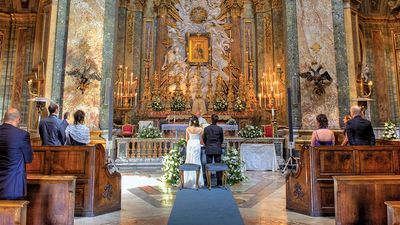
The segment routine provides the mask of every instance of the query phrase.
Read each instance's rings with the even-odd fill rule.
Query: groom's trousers
[[[207,154],[206,157],[207,164],[212,163],[214,159],[214,163],[220,163],[221,161],[221,154]],[[217,185],[221,186],[222,184],[222,171],[218,171],[217,173],[216,171],[217,177]]]

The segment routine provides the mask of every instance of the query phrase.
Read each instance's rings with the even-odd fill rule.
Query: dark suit
[[[31,146],[29,133],[6,123],[5,123],[0,126],[0,199],[6,199],[10,200],[15,199],[20,199],[25,197],[27,192],[26,189],[26,178],[25,163],[31,163],[33,158],[33,154]]]
[[[61,121],[60,128],[61,133],[62,137],[62,142],[60,143],[65,144],[66,140],[65,131],[67,127],[69,124],[67,120],[65,119]]]
[[[203,136],[203,140],[205,145],[205,149],[206,159],[207,163],[212,163],[213,159],[215,163],[220,163],[221,161],[222,148],[223,138],[223,129],[220,127],[216,125],[213,124],[208,126],[204,129]],[[218,185],[222,185],[222,172],[217,172],[217,183]]]
[[[372,126],[370,121],[365,119],[360,116],[355,116],[355,117],[347,122],[346,128],[346,132],[349,144],[350,145],[375,145],[375,136],[373,131]]]
[[[53,114],[48,117],[40,121],[39,128],[40,137],[42,141],[42,145],[45,146],[59,146],[64,145],[65,142],[63,142],[64,138],[61,131],[61,120],[55,115]]]

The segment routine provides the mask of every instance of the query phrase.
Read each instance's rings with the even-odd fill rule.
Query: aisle
[[[198,190],[190,189],[184,189],[180,190],[176,193],[176,197],[169,220],[168,225],[183,225],[187,224],[194,225],[209,225],[213,224],[224,225],[244,225],[243,220],[241,216],[237,205],[229,189],[213,188],[210,190],[202,188]]]

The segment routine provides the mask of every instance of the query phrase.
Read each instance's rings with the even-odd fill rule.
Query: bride
[[[203,130],[200,126],[199,121],[197,116],[192,116],[190,122],[190,126],[186,130],[186,139],[187,143],[186,150],[186,158],[185,163],[189,163],[201,165],[201,147]],[[196,171],[185,171],[184,176],[184,187],[189,188],[196,188]],[[199,187],[204,186],[204,182],[202,173],[202,169],[200,167],[199,182]]]

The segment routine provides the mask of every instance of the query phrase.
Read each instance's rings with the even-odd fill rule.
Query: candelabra
[[[281,81],[283,72],[279,64],[278,64],[275,72],[271,72],[271,68],[268,69],[268,73],[263,73],[263,75],[260,83],[261,91],[258,95],[259,105],[260,109],[265,109],[271,112],[271,120],[274,125],[276,125],[275,115],[275,111],[280,108],[283,104],[283,92],[279,90],[281,89],[282,85]]]
[[[133,78],[133,73],[128,74],[128,67],[124,68],[121,64],[117,70],[117,79],[115,85],[116,90],[114,93],[115,98],[114,107],[117,111],[121,111],[123,119],[123,123],[127,124],[128,116],[128,112],[132,110],[137,104],[137,78]]]

